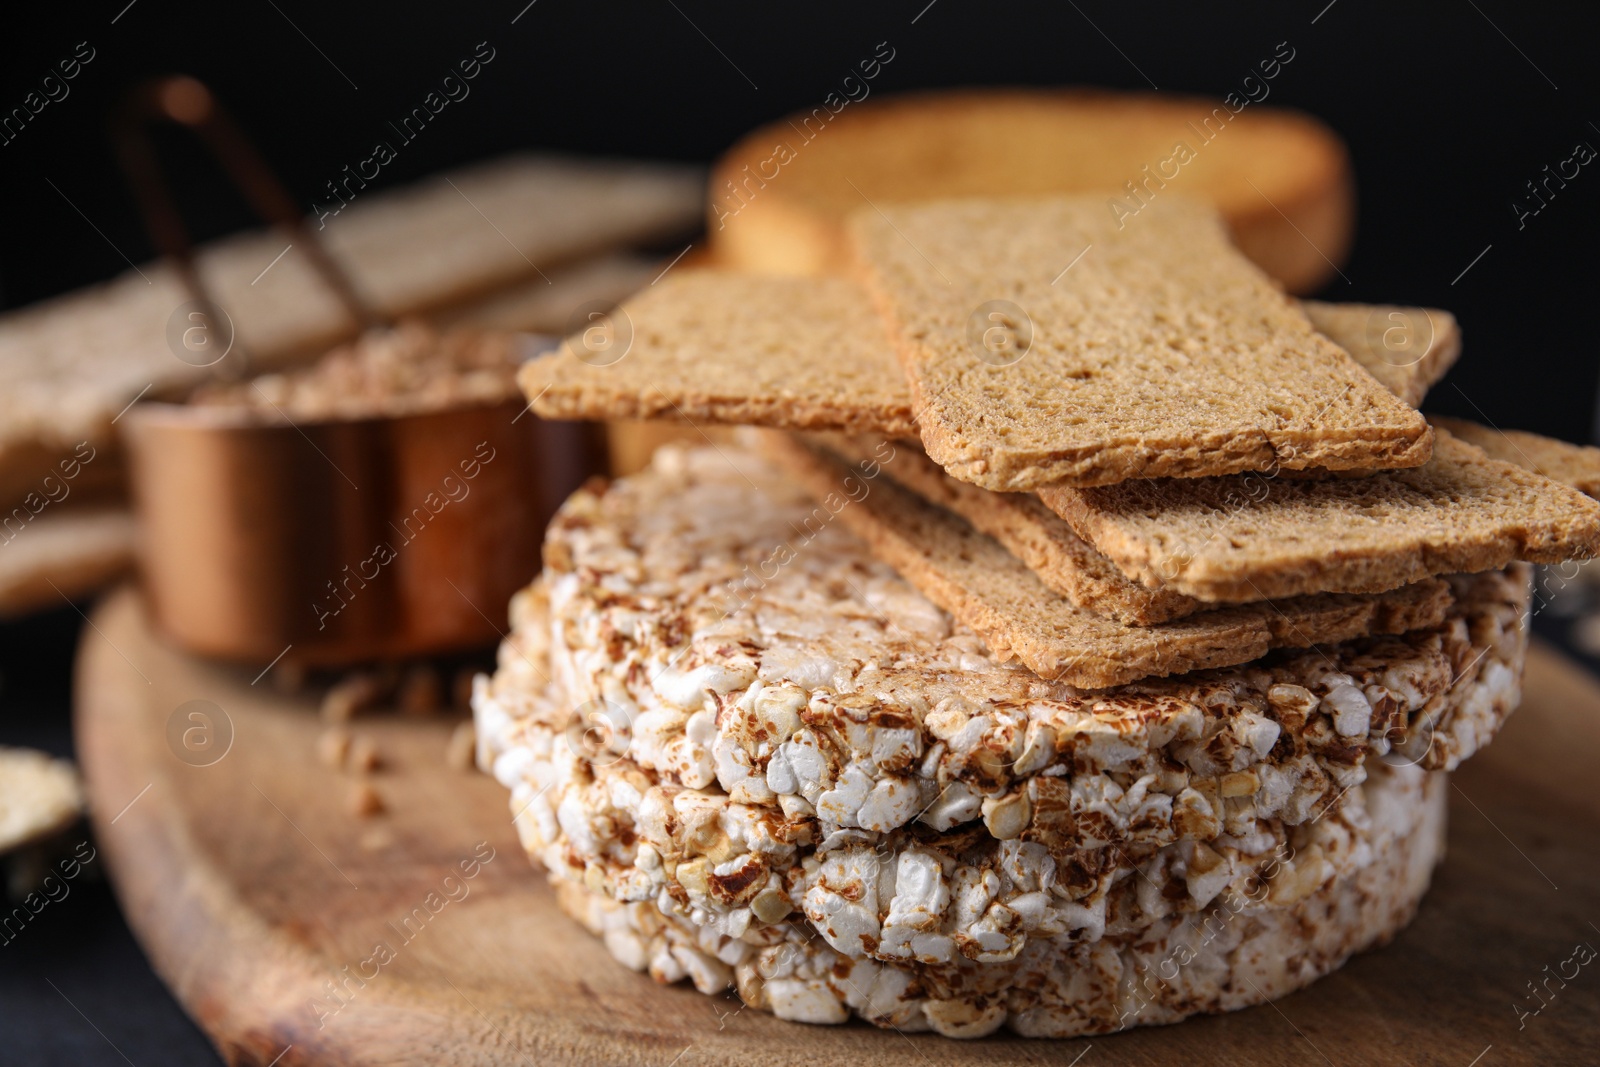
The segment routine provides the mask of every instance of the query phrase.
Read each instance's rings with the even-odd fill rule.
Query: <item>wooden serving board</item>
[[[1006,1065],[1438,1065],[1571,1064],[1600,1062],[1600,964],[1571,963],[1578,943],[1600,944],[1600,687],[1557,653],[1537,647],[1530,658],[1526,702],[1497,743],[1460,773],[1453,795],[1450,851],[1418,919],[1392,946],[1360,957],[1314,987],[1268,1006],[1172,1026],[1054,1043],[999,1037],[970,1043],[869,1028],[794,1025],[684,987],[663,987],[614,963],[597,942],[556,910],[552,894],[516,845],[505,792],[487,777],[447,768],[443,756],[450,723],[387,715],[357,722],[388,760],[374,780],[387,812],[359,820],[346,809],[352,778],[319,764],[312,751],[322,729],[311,700],[286,699],[240,671],[197,662],[156,644],[145,627],[136,595],[124,589],[101,606],[78,654],[77,734],[95,824],[125,912],[158,971],[231,1064],[674,1065]],[[220,759],[178,758],[168,736],[175,710],[192,700],[213,701],[232,723],[232,742]],[[330,981],[343,984],[342,1003],[328,995]]]

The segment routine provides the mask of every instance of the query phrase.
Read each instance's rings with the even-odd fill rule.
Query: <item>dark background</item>
[[[1588,441],[1599,373],[1590,318],[1600,197],[1600,161],[1584,170],[1520,230],[1511,204],[1544,167],[1569,157],[1579,140],[1600,148],[1594,18],[1573,6],[1476,0],[1404,6],[1360,0],[1190,5],[913,0],[867,5],[645,0],[581,4],[574,0],[336,5],[298,0],[243,0],[236,4],[112,0],[108,3],[30,6],[27,26],[9,17],[0,40],[0,112],[12,107],[83,40],[97,52],[60,103],[49,104],[11,144],[0,145],[0,305],[14,306],[121,272],[152,253],[106,142],[105,115],[115,96],[136,78],[179,70],[197,75],[219,91],[303,204],[328,197],[324,183],[369,154],[372,143],[484,40],[497,52],[462,102],[453,104],[372,183],[377,187],[522,147],[708,162],[750,127],[814,105],[883,40],[897,50],[872,92],[973,84],[1086,84],[1224,95],[1285,40],[1298,54],[1273,83],[1268,104],[1299,107],[1323,118],[1351,144],[1362,210],[1354,257],[1324,295],[1332,299],[1423,303],[1453,309],[1465,327],[1465,360],[1430,400],[1438,409]],[[251,215],[195,146],[175,135],[168,151],[194,229],[214,236],[252,223]],[[1450,284],[1489,245],[1493,247],[1455,285]]]
[[[83,41],[96,51],[61,101],[47,105],[0,154],[0,307],[13,307],[114,275],[153,254],[106,142],[106,112],[122,90],[140,77],[187,71],[216,89],[304,205],[326,197],[324,183],[368,154],[373,141],[485,40],[497,52],[464,99],[424,130],[372,185],[398,184],[442,168],[525,148],[707,162],[752,126],[815,104],[883,40],[897,55],[872,84],[874,94],[934,86],[1086,84],[1219,95],[1230,91],[1284,40],[1298,53],[1273,83],[1267,104],[1299,107],[1323,118],[1350,143],[1359,185],[1360,221],[1354,255],[1325,298],[1441,305],[1459,316],[1466,340],[1463,362],[1429,400],[1435,409],[1586,442],[1592,438],[1599,372],[1593,318],[1600,161],[1590,164],[1520,229],[1512,202],[1581,141],[1600,149],[1600,75],[1593,15],[1567,6],[1488,0],[1405,6],[1358,0],[1228,4],[1209,8],[1149,3],[980,4],[967,0],[862,5],[684,1],[341,4],[264,0],[217,3],[115,0],[8,10],[0,37],[0,114],[12,108]],[[86,885],[0,952],[0,1061],[8,1063],[216,1063],[216,1059],[143,964],[103,885]],[[0,742],[68,750],[69,660],[80,617],[68,610],[0,628]],[[179,137],[164,146],[192,227],[204,238],[254,223],[206,157]]]

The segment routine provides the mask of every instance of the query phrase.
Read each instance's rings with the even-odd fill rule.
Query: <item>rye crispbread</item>
[[[1312,481],[1237,475],[1226,478],[1142,481],[1088,489],[1049,488],[1039,497],[1127,576],[1149,587],[1167,589],[1212,602],[1249,602],[1328,591],[1379,592],[1439,574],[1485,571],[1519,559],[1546,563],[1600,554],[1600,504],[1580,492],[1517,465],[1504,463],[1441,429],[1436,431],[1434,457],[1422,467],[1376,473],[1367,478]]]
[[[1376,633],[1394,633],[1434,625],[1448,609],[1450,596],[1443,582],[1423,580],[1378,597],[1338,594],[1270,604],[1223,608],[1153,627],[1129,626],[1079,608],[1050,590],[1025,564],[958,516],[923,499],[892,481],[893,460],[883,464],[884,472],[867,484],[857,469],[821,447],[792,436],[773,434],[765,446],[793,477],[823,503],[831,496],[853,501],[837,510],[837,519],[928,598],[982,636],[994,654],[1015,657],[1043,677],[1083,688],[1104,688],[1142,679],[1249,662],[1278,647],[1303,647]],[[871,485],[858,500],[847,491],[851,483]]]
[[[917,407],[920,434],[929,455],[955,477],[1000,491],[1032,490],[1049,484],[1102,485],[1133,479],[1210,476],[1275,468],[1340,470],[1414,466],[1426,460],[1432,436],[1423,417],[1384,388],[1339,347],[1315,332],[1306,316],[1230,245],[1216,212],[1192,200],[1160,199],[1123,225],[1108,218],[1098,198],[971,200],[863,210],[852,217],[851,231],[868,285],[886,318]]]
[[[691,421],[913,435],[915,423],[904,375],[888,351],[883,330],[861,288],[844,279],[787,279],[722,272],[686,271],[671,274],[624,303],[612,320],[615,337],[632,336],[620,357],[579,335],[568,339],[557,353],[528,363],[519,379],[537,414],[550,418],[674,418]]]
[[[627,352],[615,361],[578,358],[589,351],[569,341],[559,352],[530,363],[522,375],[523,388],[542,417],[606,419],[660,418],[697,423],[753,424],[774,428],[916,436],[913,398],[865,292],[843,279],[790,278],[678,269],[623,304],[621,317],[633,334]],[[1452,363],[1459,348],[1453,316],[1438,310],[1382,305],[1336,305],[1304,303],[1314,324],[1365,368],[1404,399],[1420,398]],[[1383,348],[1384,334],[1369,329],[1371,322],[1389,323],[1394,315],[1407,322],[1435,324],[1435,345],[1423,360],[1410,349]]]
[[[1047,587],[1071,600],[1075,606],[1130,625],[1146,626],[1177,619],[1212,606],[1170,590],[1151,590],[1126,577],[1032,493],[997,493],[952,478],[911,443],[896,443],[891,473],[894,480],[930,502],[954,512],[980,532],[995,539],[1034,572]],[[879,453],[881,441],[829,434],[823,443],[848,462],[859,465]]]
[[[1482,449],[1492,458],[1526,468],[1553,480],[1570,486],[1592,497],[1600,497],[1600,448],[1577,445],[1525,431],[1490,428],[1462,419],[1430,415],[1429,420],[1436,426]]]
[[[1353,181],[1346,151],[1336,134],[1308,115],[1266,106],[1157,94],[1084,90],[959,89],[886,96],[792,115],[752,132],[732,147],[712,169],[708,229],[715,250],[733,267],[768,272],[815,274],[842,271],[849,265],[844,218],[867,201],[878,204],[956,197],[1101,193],[1106,212],[1138,210],[1141,202],[1182,192],[1215,204],[1227,220],[1234,241],[1245,254],[1294,292],[1311,292],[1330,278],[1347,254],[1354,228]]]
[[[1439,309],[1385,305],[1340,304],[1306,300],[1300,305],[1315,328],[1348,352],[1364,369],[1405,403],[1416,407],[1429,390],[1454,365],[1461,351],[1461,335],[1454,315]]]

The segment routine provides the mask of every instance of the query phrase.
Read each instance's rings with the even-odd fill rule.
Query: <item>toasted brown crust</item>
[[[1201,136],[1220,124],[1214,115],[1220,101],[1171,95],[1093,90],[961,89],[877,96],[830,114],[799,113],[751,132],[726,153],[712,171],[708,226],[715,249],[732,266],[769,272],[817,274],[843,270],[849,262],[842,220],[867,197],[878,204],[979,195],[1041,195],[1096,192],[1125,195],[1126,183],[1159,182],[1145,175],[1171,156],[1179,139],[1198,150],[1183,168],[1183,191],[1214,203],[1226,218],[1234,241],[1246,255],[1294,292],[1311,292],[1328,279],[1349,251],[1354,219],[1353,181],[1346,151],[1335,133],[1309,115],[1253,105],[1224,119],[1227,137]],[[773,178],[775,153],[784,160]]]
[[[1151,588],[1172,589],[1211,602],[1246,602],[1328,591],[1377,592],[1441,574],[1490,570],[1517,560],[1552,562],[1600,555],[1600,504],[1571,488],[1523,468],[1496,460],[1441,428],[1437,433],[1434,458],[1421,468],[1377,473],[1368,478],[1313,481],[1241,476],[1219,479],[1134,482],[1089,489],[1046,489],[1039,497],[1126,575]]]
[[[1490,428],[1466,420],[1439,416],[1428,416],[1433,424],[1482,449],[1492,458],[1526,468],[1553,480],[1572,487],[1589,496],[1600,498],[1600,448],[1577,445],[1525,431]]]
[[[1097,197],[1008,200],[969,200],[861,210],[849,224],[865,277],[886,320],[912,390],[925,450],[955,477],[998,491],[1029,491],[1049,484],[1088,486],[1159,477],[1198,477],[1283,468],[1333,470],[1416,466],[1427,459],[1432,436],[1423,417],[1384,388],[1343,350],[1313,330],[1308,318],[1229,245],[1218,215],[1202,204],[1175,198],[1150,202],[1132,219],[1111,214]],[[1003,351],[990,351],[990,337],[1013,338]]]
[[[1380,597],[1332,595],[1281,603],[1224,608],[1154,627],[1128,626],[1078,608],[1053,592],[1021,561],[954,514],[925,501],[880,474],[867,494],[837,512],[837,519],[928,598],[981,635],[996,655],[1013,655],[1042,677],[1085,688],[1104,688],[1145,678],[1249,662],[1275,647],[1302,647],[1375,633],[1395,633],[1436,624],[1450,607],[1450,595],[1444,582],[1425,581]],[[848,478],[860,479],[851,466],[826,449],[792,436],[770,435],[769,451],[818,500],[841,494]]]

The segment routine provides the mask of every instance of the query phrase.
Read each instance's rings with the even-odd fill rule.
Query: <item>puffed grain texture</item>
[[[1062,1038],[1175,1022],[1195,1014],[1234,1011],[1289,994],[1338,968],[1353,954],[1387,943],[1412,919],[1443,854],[1449,791],[1443,774],[1427,775],[1424,796],[1370,853],[1369,865],[1286,906],[1230,895],[1197,915],[1173,916],[1127,936],[1092,942],[1036,939],[1005,963],[964,959],[948,968],[849,958],[802,928],[784,937],[725,937],[707,931],[680,914],[663,912],[649,902],[621,905],[560,880],[557,899],[565,911],[599,936],[617,960],[664,983],[689,979],[705,995],[735,988],[747,1005],[798,1022],[840,1024],[854,1016],[900,1032],[932,1031],[951,1038],[978,1038],[1005,1029],[1025,1037]]]

